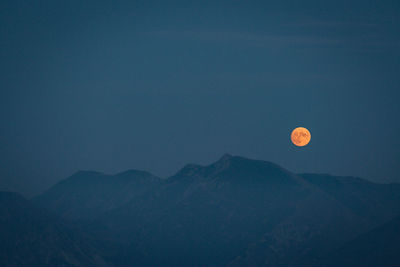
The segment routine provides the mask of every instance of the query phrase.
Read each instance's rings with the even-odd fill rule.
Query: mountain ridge
[[[254,265],[258,266],[303,265],[317,264],[318,260],[351,240],[400,214],[400,185],[383,185],[352,177],[340,177],[321,174],[297,174],[269,161],[256,160],[225,154],[216,161],[207,165],[187,164],[172,176],[165,179],[158,178],[147,172],[130,170],[113,175],[106,175],[96,172],[82,172],[61,182],[33,201],[55,212],[65,219],[72,219],[97,238],[99,243],[106,241],[123,248],[124,252],[117,250],[106,258],[124,267],[120,261],[133,262],[140,266],[157,266],[167,262],[169,266],[197,266],[222,265],[243,266]]]

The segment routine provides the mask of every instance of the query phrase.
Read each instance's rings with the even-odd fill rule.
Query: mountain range
[[[63,266],[296,266],[400,266],[400,184],[379,184],[355,177],[339,177],[322,174],[295,174],[271,162],[250,159],[226,154],[217,161],[207,166],[188,164],[170,178],[162,179],[144,171],[130,170],[113,176],[91,171],[81,171],[58,183],[40,195],[28,200],[14,193],[0,192],[1,240],[8,240],[1,245],[0,266],[29,266],[38,265]]]

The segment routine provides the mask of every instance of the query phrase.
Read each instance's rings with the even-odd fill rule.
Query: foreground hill
[[[354,233],[366,232],[400,214],[400,184],[376,184],[363,179],[352,177],[338,177],[322,174],[300,174],[299,176],[308,182],[316,186],[335,200],[348,210],[354,215],[352,223],[347,230],[354,231],[353,235],[349,233],[348,238],[354,237]],[[282,243],[286,243],[296,236],[293,230],[294,226],[299,226],[304,220],[304,219],[294,224],[289,224],[282,228],[278,228],[279,235],[284,235],[283,238],[276,240],[276,235],[268,233],[257,242],[249,246],[246,251],[245,255],[239,257],[231,263],[234,266],[245,266],[252,265],[261,266],[280,265],[283,263],[270,262],[275,257],[270,253],[277,254],[281,249]],[[336,246],[332,246],[323,253],[316,253],[313,250],[301,259],[296,259],[292,264],[296,266],[310,265],[317,266],[326,266],[333,258],[329,257],[330,260],[321,261],[327,250],[335,251],[339,248]],[[322,223],[321,215],[333,213],[326,204],[322,205],[327,209],[321,213],[314,209],[312,212],[317,224]],[[343,218],[332,216],[329,220],[334,224],[338,226],[330,229],[338,234],[344,233],[344,229],[339,229],[340,222]],[[354,258],[361,258],[372,254],[360,248],[360,253]],[[341,261],[342,264],[332,265],[333,266],[353,266],[353,264],[345,264],[346,261]],[[326,236],[320,241],[324,242],[317,247],[326,246],[323,244],[327,241]],[[297,247],[289,246],[293,249],[303,251],[304,247]],[[392,231],[392,234],[399,238],[399,231]],[[289,255],[285,254],[279,257],[285,260]],[[400,242],[395,248],[396,251],[400,249]],[[368,266],[385,266],[381,264]],[[361,243],[356,243],[353,245],[361,245]],[[318,228],[314,227],[312,228],[314,231]],[[313,208],[311,204],[308,208]],[[327,243],[332,245],[332,241]],[[376,242],[371,239],[370,242]]]
[[[352,266],[356,267],[379,266],[399,266],[400,260],[400,215],[390,221],[366,233],[347,243],[322,261],[321,265],[328,266]]]
[[[115,245],[119,249],[107,250],[106,258],[118,266],[175,266],[301,266],[318,265],[321,260],[352,240],[400,214],[400,185],[382,185],[368,182],[358,178],[292,173],[271,162],[252,160],[236,156],[226,155],[209,166],[187,165],[175,175],[167,179],[161,180],[147,173],[134,171],[114,176],[108,176],[93,172],[80,172],[56,185],[34,201],[66,218],[75,220],[96,237],[98,243],[104,242]]]
[[[108,265],[90,243],[86,240],[86,236],[80,232],[76,232],[66,225],[56,217],[38,208],[18,194],[6,192],[0,192],[0,266],[106,266]]]

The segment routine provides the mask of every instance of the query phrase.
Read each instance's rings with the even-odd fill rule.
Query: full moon
[[[302,127],[298,127],[294,129],[291,134],[291,141],[292,141],[294,145],[302,147],[307,145],[310,141],[311,137],[311,135],[307,128]]]

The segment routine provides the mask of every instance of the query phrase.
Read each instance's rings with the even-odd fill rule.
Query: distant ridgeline
[[[147,172],[132,170],[111,176],[95,172],[79,172],[55,185],[44,193],[29,201],[14,193],[0,192],[0,266],[265,266],[400,266],[400,184],[376,184],[359,178],[312,174],[294,174],[270,162],[253,160],[235,156],[225,155],[219,161],[207,166],[187,165],[175,175],[167,179],[161,179]]]

